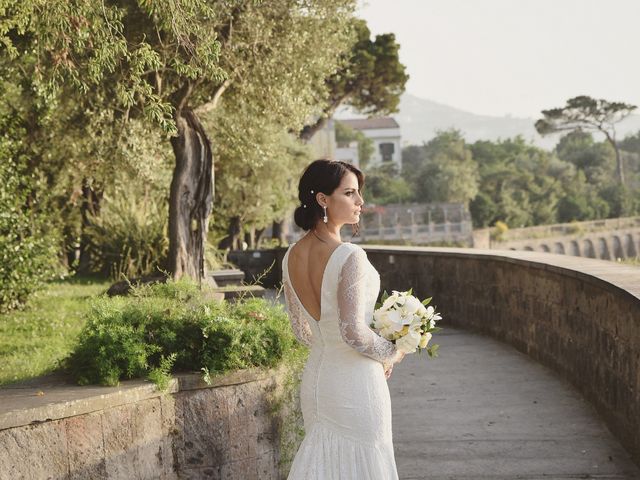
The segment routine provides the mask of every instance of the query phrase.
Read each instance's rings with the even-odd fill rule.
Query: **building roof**
[[[373,117],[375,118],[359,119],[348,119],[344,120],[340,119],[336,120],[356,130],[384,129],[395,128],[399,128],[399,126],[395,119],[391,117]]]

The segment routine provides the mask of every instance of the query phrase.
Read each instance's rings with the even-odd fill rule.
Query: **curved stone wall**
[[[287,457],[291,452],[281,452],[283,422],[291,420],[290,413],[296,414],[296,406],[279,400],[287,377],[286,371],[262,371],[258,369],[238,372],[216,379],[211,386],[204,384],[199,375],[180,375],[171,382],[168,393],[159,393],[151,383],[138,380],[123,382],[120,387],[80,387],[60,381],[41,379],[32,387],[28,384],[3,387],[0,397],[0,480],[37,479],[74,480],[100,479],[119,480],[146,479],[218,479],[233,480],[264,479],[279,480],[288,472]],[[296,445],[297,431],[288,439]]]
[[[369,258],[381,274],[382,288],[388,291],[412,288],[419,297],[431,296],[446,320],[441,323],[446,329],[446,322],[486,333],[505,341],[558,372],[576,386],[594,405],[616,435],[640,465],[640,267],[626,266],[610,262],[545,253],[465,249],[451,249],[365,246]]]

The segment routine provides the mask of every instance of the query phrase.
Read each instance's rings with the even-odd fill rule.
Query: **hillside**
[[[469,143],[480,139],[493,140],[509,138],[519,135],[539,146],[548,149],[552,149],[558,141],[559,135],[548,136],[543,138],[535,132],[534,124],[536,119],[530,118],[503,117],[479,115],[454,108],[446,105],[405,93],[401,100],[399,113],[393,115],[401,127],[403,144],[408,145],[420,144],[433,138],[438,130],[453,128],[461,130]],[[635,114],[630,116],[618,125],[617,131],[618,138],[621,139],[628,134],[637,132],[640,128],[640,115]],[[343,111],[337,117],[342,118],[350,118],[356,116],[347,111]]]

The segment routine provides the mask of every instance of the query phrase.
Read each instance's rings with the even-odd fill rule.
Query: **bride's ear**
[[[324,193],[320,192],[319,191],[316,195],[316,200],[318,204],[322,207],[322,206],[326,206],[326,196]]]

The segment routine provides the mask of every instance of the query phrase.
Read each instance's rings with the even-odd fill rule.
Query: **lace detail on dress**
[[[303,308],[297,299],[296,295],[288,281],[284,280],[283,282],[285,294],[285,301],[286,303],[290,321],[293,331],[297,339],[306,346],[311,346],[312,340],[312,332],[310,326],[306,317],[308,316]]]
[[[368,265],[366,254],[360,247],[348,256],[341,269],[339,277],[337,295],[339,326],[342,339],[350,346],[360,353],[365,355],[386,365],[394,362],[397,350],[394,344],[378,335],[367,326],[371,319],[364,318],[367,292],[367,268],[373,268]]]

